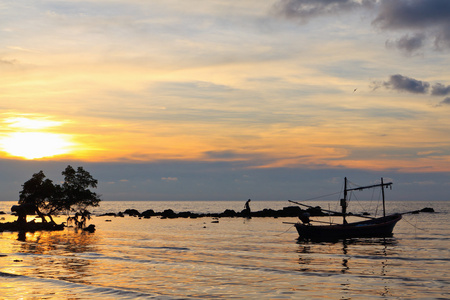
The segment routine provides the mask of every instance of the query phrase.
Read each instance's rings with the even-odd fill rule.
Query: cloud
[[[414,50],[416,50],[424,45],[423,43],[426,37],[434,38],[434,43],[437,48],[450,49],[450,1],[446,0],[400,0],[396,1],[386,0],[381,0],[378,13],[372,24],[384,30],[412,30],[416,33],[411,39],[408,34],[391,44],[396,45],[398,49],[408,52]]]
[[[433,40],[435,49],[447,50],[450,49],[450,1],[446,0],[361,0],[278,0],[273,6],[274,13],[287,19],[293,19],[305,23],[314,18],[326,15],[333,15],[341,13],[348,13],[352,12],[356,9],[367,9],[373,12],[375,17],[370,24],[384,31],[396,31],[403,32],[400,38],[385,41],[388,48],[395,48],[409,55],[425,47],[428,40]]]
[[[407,92],[417,94],[428,94],[430,83],[401,75],[397,74],[395,75],[391,75],[388,81],[381,82],[374,82],[374,91],[378,88],[383,87],[394,90]],[[440,83],[436,83],[432,88],[430,95],[435,96],[445,96],[450,94],[450,85],[445,85]],[[439,103],[435,105],[437,107],[445,105],[450,105],[450,97],[448,97]]]
[[[341,12],[347,12],[351,10],[363,7],[367,7],[375,3],[375,0],[365,0],[361,1],[353,0],[280,0],[274,4],[273,8],[276,14],[289,19],[297,19],[305,23],[310,19],[316,17],[329,14],[333,14]]]
[[[412,36],[406,35],[399,39],[393,41],[389,40],[386,41],[386,46],[389,48],[396,48],[408,54],[410,54],[420,49],[424,46],[424,42],[426,39],[426,35],[423,33],[419,33]]]
[[[440,106],[445,105],[450,105],[450,97],[445,98],[443,101],[440,102]]]
[[[436,83],[432,88],[432,90],[431,94],[437,96],[445,96],[450,94],[450,85],[446,86],[440,83]]]
[[[428,91],[430,84],[426,82],[421,81],[411,78],[398,74],[394,75],[391,75],[389,80],[383,83],[384,87],[400,91],[404,91],[417,94],[424,94]]]

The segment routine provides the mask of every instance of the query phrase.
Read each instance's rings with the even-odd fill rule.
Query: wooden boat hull
[[[295,226],[299,234],[300,239],[315,240],[336,240],[349,238],[370,237],[391,237],[395,224],[403,217],[399,214],[395,214],[365,221],[351,223],[344,225],[314,225],[298,223]]]

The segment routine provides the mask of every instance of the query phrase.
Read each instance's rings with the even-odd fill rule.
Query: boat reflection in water
[[[390,266],[394,264],[395,258],[398,254],[396,250],[397,240],[392,237],[390,238],[370,238],[346,239],[335,242],[317,242],[298,240],[298,261],[299,267],[298,271],[304,275],[321,277],[326,282],[340,283],[342,295],[347,295],[342,299],[349,299],[353,297],[357,297],[366,291],[369,285],[372,294],[384,296],[390,295],[389,286],[389,279],[391,281]]]

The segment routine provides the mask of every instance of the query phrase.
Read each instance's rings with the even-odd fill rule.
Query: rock
[[[227,209],[220,215],[223,217],[235,217],[237,214],[234,210],[228,209]]]
[[[176,216],[176,215],[172,209],[167,209],[165,210],[161,213],[161,216],[164,218],[175,218]]]
[[[33,221],[25,223],[20,223],[16,221],[12,222],[2,223],[0,223],[0,232],[5,231],[17,231],[24,232],[47,231],[59,231],[64,229],[64,224],[42,223],[37,223]]]
[[[435,211],[434,209],[429,207],[426,207],[422,209],[421,208],[420,212],[425,212],[434,213]]]
[[[138,212],[136,209],[128,209],[124,211],[123,214],[128,214],[130,216],[140,216],[139,210]]]
[[[326,215],[322,210],[320,206],[315,206],[317,207],[312,207],[307,209],[306,211],[312,216],[324,216]]]
[[[140,215],[143,216],[145,218],[151,218],[149,217],[154,216],[156,215],[154,211],[155,210],[150,209],[145,211]]]
[[[95,226],[96,225],[92,224],[90,225],[83,229],[83,230],[91,233],[95,232]]]
[[[116,213],[106,213],[104,214],[99,215],[102,216],[112,216],[116,217],[117,216]]]

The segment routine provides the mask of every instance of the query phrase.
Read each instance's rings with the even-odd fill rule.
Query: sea
[[[450,299],[450,201],[405,202],[395,201],[386,203],[388,213],[407,212],[428,207],[434,208],[435,213],[406,214],[395,228],[393,237],[356,239],[334,242],[315,242],[299,241],[293,222],[298,222],[296,218],[185,218],[174,219],[102,216],[106,213],[117,213],[127,209],[163,211],[168,208],[178,212],[219,213],[227,209],[242,211],[245,201],[140,201],[114,202],[103,201],[99,207],[92,209],[93,216],[88,224],[95,224],[97,230],[92,233],[69,228],[62,231],[25,233],[0,232],[0,299]],[[285,201],[262,201],[252,200],[251,210],[280,209],[294,204]],[[0,202],[1,222],[11,221],[16,218],[8,213],[14,202]],[[363,200],[355,206],[353,212],[358,213],[366,211],[369,206],[380,214],[379,206]],[[335,202],[310,201],[305,204],[333,210],[338,208]],[[328,222],[330,217],[319,217],[323,221]],[[61,215],[58,221],[65,221]]]

